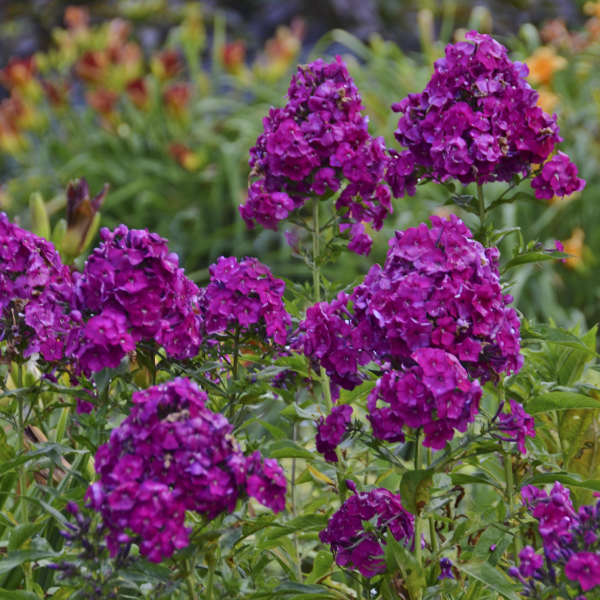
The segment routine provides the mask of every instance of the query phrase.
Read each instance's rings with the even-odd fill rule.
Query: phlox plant
[[[595,329],[583,333],[530,322],[513,307],[511,276],[522,264],[568,257],[559,247],[545,248],[516,228],[500,231],[493,226],[497,207],[522,199],[527,182],[537,197],[568,194],[585,186],[568,156],[560,151],[557,120],[537,106],[537,94],[526,81],[527,67],[511,61],[505,48],[489,36],[470,31],[463,41],[448,46],[424,90],[397,102],[399,150],[370,135],[360,93],[341,58],[298,66],[283,107],[272,108],[250,156],[251,180],[240,214],[249,227],[286,228],[292,254],[308,269],[304,283],[284,281],[255,258],[222,257],[208,267],[209,282],[201,288],[189,279],[165,239],[146,230],[101,228],[99,245],[83,257],[91,226],[70,228],[69,253],[0,216],[0,335],[2,436],[0,593],[20,598],[91,598],[398,599],[596,598],[600,594],[598,534],[597,423],[600,392],[595,374]],[[350,252],[369,255],[372,236],[393,210],[393,197],[412,194],[418,185],[442,185],[455,212],[393,234],[384,264],[374,264],[358,282],[329,281],[326,276]],[[91,201],[84,181],[71,187],[71,213],[85,202],[97,212],[101,199]],[[512,256],[502,256],[498,246],[509,235],[518,239]],[[487,190],[492,181],[506,186],[498,197]]]

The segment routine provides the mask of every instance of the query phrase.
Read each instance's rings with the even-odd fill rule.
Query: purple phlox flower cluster
[[[578,581],[583,591],[587,591],[597,586],[600,586],[600,554],[588,552],[579,552],[571,556],[565,566],[565,575],[571,580]]]
[[[498,268],[498,249],[484,247],[474,239],[465,224],[452,214],[448,221],[433,215],[431,229],[424,224],[399,232],[390,241],[385,266],[374,265],[352,295],[355,323],[362,328],[364,342],[371,344],[369,349],[379,362],[390,361],[396,368],[404,364],[416,349],[425,347],[438,348],[455,355],[467,370],[470,376],[481,380],[494,379],[502,372],[509,373],[518,371],[522,363],[520,352],[519,320],[516,311],[508,306],[513,297],[502,293]]]
[[[541,199],[550,199],[556,196],[566,196],[583,189],[586,183],[583,179],[579,178],[577,166],[573,163],[565,153],[559,151],[555,156],[545,163],[539,172],[534,178],[531,183],[532,188],[534,189],[536,198]]]
[[[531,513],[539,522],[538,528],[543,544],[544,557],[536,553],[532,547],[526,547],[521,551],[519,569],[513,568],[511,574],[520,580],[528,588],[534,591],[537,581],[551,587],[557,585],[557,569],[562,566],[564,574],[569,580],[578,582],[584,592],[600,586],[600,504],[581,506],[577,513],[573,507],[568,490],[557,481],[549,494],[534,486],[527,486],[520,491],[526,505]]]
[[[535,576],[538,572],[542,570],[544,563],[544,556],[535,553],[535,549],[530,546],[526,546],[521,551],[519,555],[520,562],[518,570],[521,575],[526,578]]]
[[[94,465],[101,479],[89,487],[86,497],[94,509],[102,514],[104,524],[108,529],[107,543],[113,557],[124,543],[138,542],[141,554],[158,563],[189,543],[189,531],[184,522],[186,510],[196,511],[211,519],[223,512],[232,512],[239,497],[245,493],[277,512],[284,508],[286,481],[281,468],[274,459],[262,460],[258,452],[246,458],[231,434],[232,427],[224,416],[206,409],[207,395],[189,379],[176,379],[133,394],[133,408],[122,424],[112,431],[110,440],[98,449]]]
[[[330,462],[338,462],[338,457],[336,451],[337,446],[341,443],[350,423],[353,409],[350,405],[339,405],[334,407],[331,412],[326,418],[320,417],[317,425],[316,448],[319,453],[323,454],[326,460]]]
[[[297,346],[305,355],[324,368],[334,386],[340,386],[346,389],[354,389],[361,381],[358,371],[358,366],[367,364],[371,359],[370,354],[364,350],[368,347],[363,338],[363,334],[371,334],[370,329],[356,325],[348,306],[349,296],[342,291],[332,302],[320,302],[308,308],[305,319],[300,322],[298,330]]]
[[[409,151],[396,158],[388,176],[396,196],[404,189],[409,193],[414,191],[415,175],[410,172],[411,160],[420,175],[438,181],[454,178],[465,184],[476,182],[480,184],[492,181],[510,181],[515,174],[528,175],[532,163],[543,163],[561,140],[555,116],[548,116],[537,104],[538,94],[526,80],[528,72],[526,65],[509,60],[506,48],[489,36],[471,31],[465,35],[465,40],[446,47],[445,56],[435,62],[432,76],[423,92],[410,95],[392,106],[393,111],[401,113],[395,137]]]
[[[521,404],[510,398],[510,413],[499,412],[497,423],[497,428],[501,433],[501,439],[517,443],[519,451],[524,455],[526,454],[525,437],[535,437],[535,422],[533,417],[526,412]]]
[[[561,542],[571,541],[571,535],[570,530],[580,521],[574,509],[570,497],[570,491],[556,481],[549,495],[544,491],[534,486],[525,486],[521,491],[522,498],[533,516],[539,521],[538,529],[543,542],[545,551],[551,560],[558,560],[561,556]]]
[[[240,333],[245,334],[257,327],[265,327],[266,335],[279,344],[286,344],[288,329],[291,325],[291,319],[285,308],[282,298],[286,283],[279,279],[274,278],[269,268],[254,258],[246,258],[240,261],[234,257],[220,257],[217,262],[209,267],[210,279],[208,286],[201,291],[201,302],[206,334],[232,333],[238,328]]]
[[[434,449],[441,449],[454,436],[454,429],[464,432],[477,413],[482,392],[479,382],[470,380],[466,371],[455,356],[438,349],[430,348],[419,348],[412,355],[413,366],[400,371],[385,371],[368,397],[367,406],[374,436],[380,439],[391,442],[405,441],[403,427],[423,428],[424,434],[423,444]],[[379,407],[380,401],[384,406]]]
[[[247,202],[240,207],[240,213],[250,228],[258,223],[272,230],[294,210],[302,206],[309,197],[320,197],[337,192],[336,209],[344,212],[344,218],[352,224],[370,223],[375,230],[380,229],[386,216],[392,212],[390,189],[383,181],[388,158],[383,138],[373,138],[368,132],[368,119],[360,113],[363,109],[361,97],[341,58],[337,57],[335,61],[327,64],[321,59],[299,67],[290,84],[287,104],[282,108],[272,108],[264,121],[264,131],[250,151],[251,175],[258,178],[250,185]],[[362,227],[348,230],[351,238],[350,249],[363,254],[370,250],[370,240]]]
[[[519,319],[515,310],[508,306],[513,298],[502,293],[498,268],[498,249],[487,249],[473,239],[469,230],[460,219],[453,215],[447,220],[432,216],[432,228],[423,225],[397,233],[392,240],[384,266],[374,265],[361,284],[349,295],[341,292],[336,299],[309,307],[305,320],[300,323],[297,347],[318,366],[324,368],[334,386],[352,389],[363,381],[358,367],[374,362],[380,365],[384,374],[371,394],[369,403],[370,419],[376,436],[387,441],[404,441],[403,426],[425,429],[425,445],[438,449],[453,437],[455,429],[464,432],[478,410],[481,387],[474,380],[496,380],[501,373],[514,373],[520,369],[523,359],[520,353]],[[516,407],[509,435],[515,435],[518,442],[531,433],[531,422]],[[387,404],[377,408],[378,400]],[[507,427],[510,423],[502,419],[502,425]]]
[[[173,358],[180,359],[192,357],[197,353],[202,339],[201,332],[202,323],[198,306],[198,287],[184,275],[183,269],[179,267],[177,255],[169,252],[166,240],[145,230],[130,230],[124,225],[120,225],[112,232],[104,227],[100,233],[102,243],[90,254],[76,287],[76,304],[83,318],[79,347],[77,352],[80,368],[85,372],[96,371],[105,367],[116,367],[124,356],[135,348],[136,342],[154,340]]]
[[[408,547],[412,543],[414,535],[414,517],[402,507],[400,496],[384,488],[380,488],[365,492],[355,493],[348,498],[329,520],[327,528],[321,531],[319,536],[322,542],[330,544],[337,564],[343,567],[356,568],[364,577],[371,577],[385,570],[385,561],[383,560],[385,537],[390,534],[398,541],[403,540]],[[348,486],[354,491],[354,486]],[[370,523],[366,528],[365,522]]]
[[[259,451],[255,451],[247,460],[246,465],[246,491],[249,496],[255,498],[264,505],[270,508],[275,512],[283,511],[285,507],[286,479],[283,471],[276,459],[262,458]]]
[[[2,265],[0,272],[0,340],[8,343],[7,352],[26,358],[37,352],[48,362],[56,362],[68,355],[69,336],[73,326],[71,307],[73,295],[73,280],[69,268],[61,262],[60,256],[51,243],[10,222],[4,213],[0,213],[0,261]]]

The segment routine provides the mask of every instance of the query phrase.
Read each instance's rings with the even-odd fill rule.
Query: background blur
[[[590,325],[600,320],[600,292],[597,257],[600,251],[600,207],[596,197],[600,186],[600,2],[521,0],[491,2],[366,0],[263,0],[192,2],[157,0],[97,1],[71,4],[55,1],[0,1],[0,209],[31,228],[30,194],[40,191],[54,227],[65,214],[65,185],[75,177],[86,177],[93,197],[108,182],[111,187],[102,207],[102,224],[111,227],[123,221],[127,226],[152,229],[167,237],[192,277],[201,283],[208,277],[207,266],[222,254],[256,255],[278,275],[301,280],[306,267],[292,259],[281,232],[247,231],[237,211],[246,194],[248,153],[262,127],[262,119],[271,105],[283,105],[288,82],[298,62],[342,54],[361,92],[373,135],[382,135],[393,148],[396,119],[389,106],[409,93],[422,90],[430,76],[434,59],[442,55],[444,46],[471,28],[490,33],[509,48],[514,59],[528,62],[531,82],[540,92],[540,103],[547,112],[558,112],[564,150],[569,154],[588,183],[584,191],[569,198],[544,202],[529,200],[503,208],[498,226],[520,225],[527,240],[537,239],[548,249],[560,238],[572,257],[566,263],[527,265],[510,285],[519,307],[529,315],[568,326],[581,322]],[[395,212],[375,238],[374,250],[368,260],[348,254],[334,277],[348,283],[365,272],[371,262],[383,258],[391,231],[418,223],[432,213],[448,214],[445,191],[429,184],[420,188],[417,196],[396,201]]]

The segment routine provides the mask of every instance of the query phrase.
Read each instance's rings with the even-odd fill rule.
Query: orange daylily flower
[[[126,90],[127,94],[134,105],[139,109],[144,110],[148,107],[149,101],[149,96],[148,87],[145,78],[138,78],[127,83]]]
[[[27,86],[34,77],[36,70],[35,61],[33,55],[26,58],[20,58],[14,57],[9,60],[5,68],[0,70],[0,82],[10,89],[16,88],[21,90]]]
[[[88,104],[93,108],[101,115],[105,117],[109,117],[114,113],[114,109],[118,99],[118,95],[112,91],[104,89],[98,89],[89,92],[86,96]]]
[[[246,51],[246,45],[241,39],[224,45],[221,51],[221,58],[226,71],[232,74],[239,74],[243,69],[245,65]]]
[[[177,117],[182,118],[186,115],[188,106],[191,96],[191,89],[189,85],[184,83],[175,83],[168,87],[163,94],[163,99],[167,110]]]
[[[198,169],[202,162],[200,157],[185,145],[180,143],[172,143],[169,147],[169,152],[178,163],[186,170],[191,171]]]
[[[151,65],[152,71],[159,80],[164,81],[172,78],[182,70],[183,66],[179,53],[175,50],[164,50],[153,57]]]
[[[573,230],[570,238],[563,241],[564,252],[571,255],[565,259],[566,266],[573,269],[583,265],[583,254],[585,234],[582,228],[578,227]]]
[[[525,61],[529,68],[530,72],[529,76],[532,82],[540,84],[550,84],[556,71],[563,69],[567,66],[567,60],[563,57],[557,54],[553,47],[543,46],[535,50],[535,52]]]

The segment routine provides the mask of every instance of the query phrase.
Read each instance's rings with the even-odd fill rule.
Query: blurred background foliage
[[[588,182],[585,191],[572,197],[541,202],[528,199],[505,207],[501,218],[504,227],[520,225],[527,240],[536,240],[549,249],[560,238],[571,256],[566,262],[523,267],[510,285],[518,305],[527,315],[569,326],[579,322],[589,325],[600,320],[598,261],[600,250],[600,206],[595,198],[600,188],[600,68],[600,3],[518,0],[477,3],[454,0],[291,0],[178,2],[163,0],[98,1],[69,5],[62,2],[37,0],[28,2],[4,1],[0,6],[0,206],[25,227],[35,227],[29,210],[31,194],[40,191],[54,229],[65,214],[65,187],[71,179],[85,176],[94,195],[108,182],[111,187],[102,207],[102,225],[113,227],[119,223],[154,230],[167,237],[192,277],[202,284],[208,277],[208,265],[221,255],[256,255],[279,276],[303,278],[304,265],[292,261],[281,231],[247,231],[237,211],[247,192],[248,152],[262,128],[262,119],[272,105],[282,105],[290,76],[299,62],[342,54],[362,94],[372,133],[383,136],[392,148],[396,117],[389,106],[409,93],[421,90],[430,76],[434,59],[442,55],[444,46],[470,28],[491,33],[511,50],[513,58],[528,62],[531,84],[538,88],[543,109],[558,113],[564,147]],[[425,220],[430,213],[462,212],[455,206],[442,206],[447,191],[429,185],[420,187],[415,197],[395,201],[395,212],[375,239],[374,251],[369,259],[348,255],[332,275],[339,282],[350,282],[384,256],[391,231]]]

